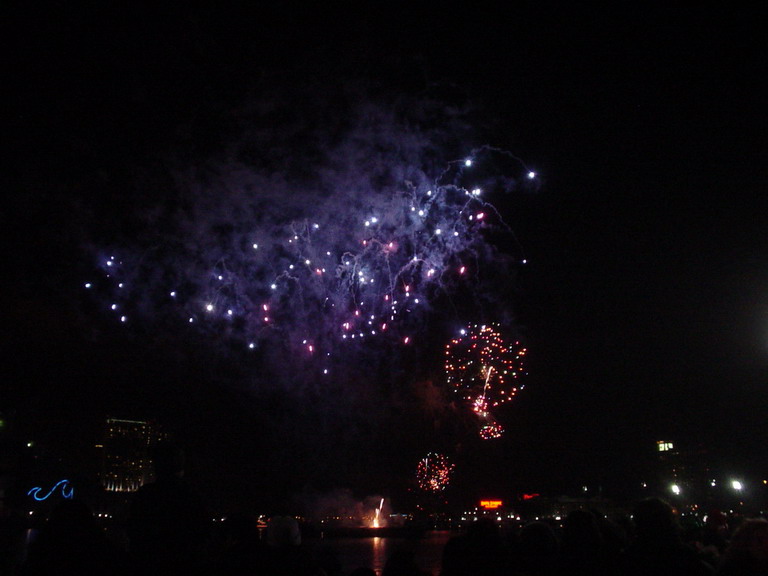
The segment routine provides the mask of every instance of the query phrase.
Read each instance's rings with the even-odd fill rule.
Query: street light
[[[743,488],[743,484],[738,480],[732,480],[731,485],[733,489],[737,491],[741,491]]]
[[[676,495],[679,495],[681,492],[680,486],[676,484],[672,484],[670,487],[671,491]]]

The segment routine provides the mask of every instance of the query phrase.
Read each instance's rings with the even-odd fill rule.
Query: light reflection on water
[[[412,550],[419,568],[433,576],[439,576],[443,549],[452,533],[448,531],[429,531],[420,538],[374,537],[347,537],[311,539],[304,540],[309,547],[328,547],[335,551],[341,564],[343,573],[347,574],[356,568],[363,566],[372,568],[380,576],[389,556],[402,547]],[[37,530],[27,529],[20,535],[17,558],[7,559],[18,566],[26,557],[26,553],[37,534]],[[0,563],[0,575],[4,572]]]
[[[447,531],[434,531],[426,533],[421,539],[412,539],[389,537],[344,537],[323,539],[323,545],[331,547],[337,554],[345,574],[358,567],[365,566],[372,568],[377,574],[381,575],[384,565],[391,554],[402,547],[412,549],[419,567],[433,576],[439,576],[442,551],[451,534]]]
[[[386,549],[385,540],[379,537],[375,537],[372,539],[373,551],[373,556],[371,566],[379,575],[386,561]]]

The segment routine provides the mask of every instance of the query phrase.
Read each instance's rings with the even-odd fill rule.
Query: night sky
[[[75,462],[105,416],[158,420],[189,448],[191,475],[226,506],[235,493],[260,504],[346,488],[362,496],[407,494],[418,459],[434,449],[454,457],[466,497],[495,492],[566,492],[584,484],[631,485],[656,440],[670,439],[682,447],[704,447],[717,463],[749,475],[765,474],[768,351],[768,236],[765,13],[633,5],[617,12],[513,3],[486,9],[450,2],[437,9],[403,4],[222,3],[184,8],[75,2],[39,9],[11,5],[4,10],[10,30],[4,66],[4,183],[3,380],[0,410],[13,416],[26,433]],[[445,400],[440,357],[449,324],[467,320],[472,310],[461,292],[434,304],[453,308],[425,320],[422,345],[356,360],[386,375],[364,381],[352,373],[324,389],[273,378],[276,362],[267,352],[244,358],[223,335],[168,329],[167,319],[122,327],[81,289],[94,274],[97,248],[148,242],[146,234],[178,225],[178,221],[146,218],[154,205],[184,207],[179,185],[173,170],[193,170],[234,149],[262,168],[310,180],[318,174],[300,164],[318,152],[309,143],[342,141],[358,85],[362,99],[391,102],[397,96],[451,160],[483,145],[507,152],[539,175],[534,186],[519,180],[488,198],[512,231],[491,241],[497,251],[528,263],[482,273],[477,321],[501,320],[529,347],[526,387],[501,416],[508,433],[499,441],[481,442]],[[451,122],[438,123],[419,107],[426,97]],[[248,153],[247,138],[271,144],[267,153]],[[176,259],[189,269],[192,251]]]

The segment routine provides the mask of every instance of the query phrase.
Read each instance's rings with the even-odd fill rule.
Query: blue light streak
[[[40,494],[42,490],[42,487],[35,487],[29,490],[28,495],[33,497],[36,501],[43,501],[49,498],[56,490],[61,485],[61,493],[63,498],[68,499],[73,499],[74,490],[67,479],[63,479],[58,482],[52,487],[48,493],[41,497]]]

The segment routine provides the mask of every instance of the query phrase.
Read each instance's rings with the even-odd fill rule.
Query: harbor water
[[[412,550],[420,568],[433,576],[439,576],[442,551],[452,533],[448,531],[431,531],[425,533],[422,537],[417,539],[393,537],[341,537],[307,540],[307,544],[315,546],[319,545],[329,547],[337,554],[343,569],[343,573],[347,574],[356,568],[362,566],[370,567],[380,576],[386,561],[392,553],[404,547]]]

